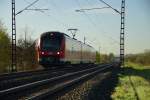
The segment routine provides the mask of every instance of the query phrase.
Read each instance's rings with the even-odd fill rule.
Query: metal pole
[[[124,64],[124,39],[125,41],[124,36],[125,30],[124,32],[125,28],[125,0],[122,0],[121,7],[121,23],[120,36],[120,61],[123,68]]]
[[[99,48],[99,64],[101,61],[101,56],[100,45]]]
[[[86,38],[85,36],[84,39],[84,43],[85,45]]]
[[[12,0],[12,61],[11,70],[12,72],[17,71],[17,67],[16,64],[17,66],[16,55],[16,21],[15,16],[16,18],[15,11],[15,0]]]
[[[27,9],[30,7],[34,4],[40,0],[36,0],[23,9],[16,13],[15,10],[15,0],[12,0],[12,50],[11,55],[12,53],[11,61],[12,59],[11,70],[12,72],[17,71],[17,58],[16,53],[17,55],[16,44],[16,15],[17,15],[21,13],[25,10],[33,10],[38,11],[45,10],[49,10],[47,9]]]

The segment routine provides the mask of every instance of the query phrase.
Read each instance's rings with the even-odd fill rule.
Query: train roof
[[[42,34],[40,35],[42,36],[52,33],[56,33],[64,35],[70,38],[79,42],[81,42],[81,43],[93,48],[91,45],[83,43],[83,42],[78,40],[75,38],[73,38],[66,34],[62,32],[56,31],[47,31],[49,32],[45,32]]]
[[[56,33],[64,35],[70,37],[70,36],[64,33],[57,31],[47,31],[49,32],[45,32],[40,35],[42,36],[52,33]]]

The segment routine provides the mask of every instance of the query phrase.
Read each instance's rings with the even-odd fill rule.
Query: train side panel
[[[82,55],[83,59],[82,57],[84,63],[94,63],[95,61],[95,55],[93,51],[95,51],[91,46],[84,44],[82,44]]]
[[[77,40],[70,38],[72,37],[65,36],[65,56],[63,60],[66,62],[68,62],[72,64],[83,63],[94,63],[96,59],[95,60],[96,56],[96,55],[94,51],[95,51],[92,47],[81,42]]]
[[[81,62],[81,43],[78,41],[71,38],[67,36],[65,36],[65,54],[64,61],[72,64],[76,64]]]

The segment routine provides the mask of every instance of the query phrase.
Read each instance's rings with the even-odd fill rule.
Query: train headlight
[[[58,56],[60,53],[61,52],[57,52]]]
[[[41,52],[42,55],[44,55],[44,52]]]

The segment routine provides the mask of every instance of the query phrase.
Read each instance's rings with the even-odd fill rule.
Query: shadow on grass
[[[96,84],[91,88],[88,94],[88,97],[84,100],[111,100],[111,95],[114,90],[115,86],[116,87],[118,83],[118,74],[116,74],[120,72],[120,70],[116,70],[116,69],[112,71],[110,76],[109,76]]]
[[[129,77],[129,80],[131,85],[133,89],[135,94],[136,100],[139,100],[139,98],[135,85],[134,87],[134,83],[132,81],[131,76],[137,76],[142,77],[149,82],[150,82],[150,69],[137,69],[130,67],[124,67],[123,69],[122,67],[121,75],[122,77],[127,76]]]
[[[126,68],[122,68],[121,74],[124,76],[138,76],[142,77],[148,81],[150,82],[150,69],[136,69],[129,67],[124,67]]]

